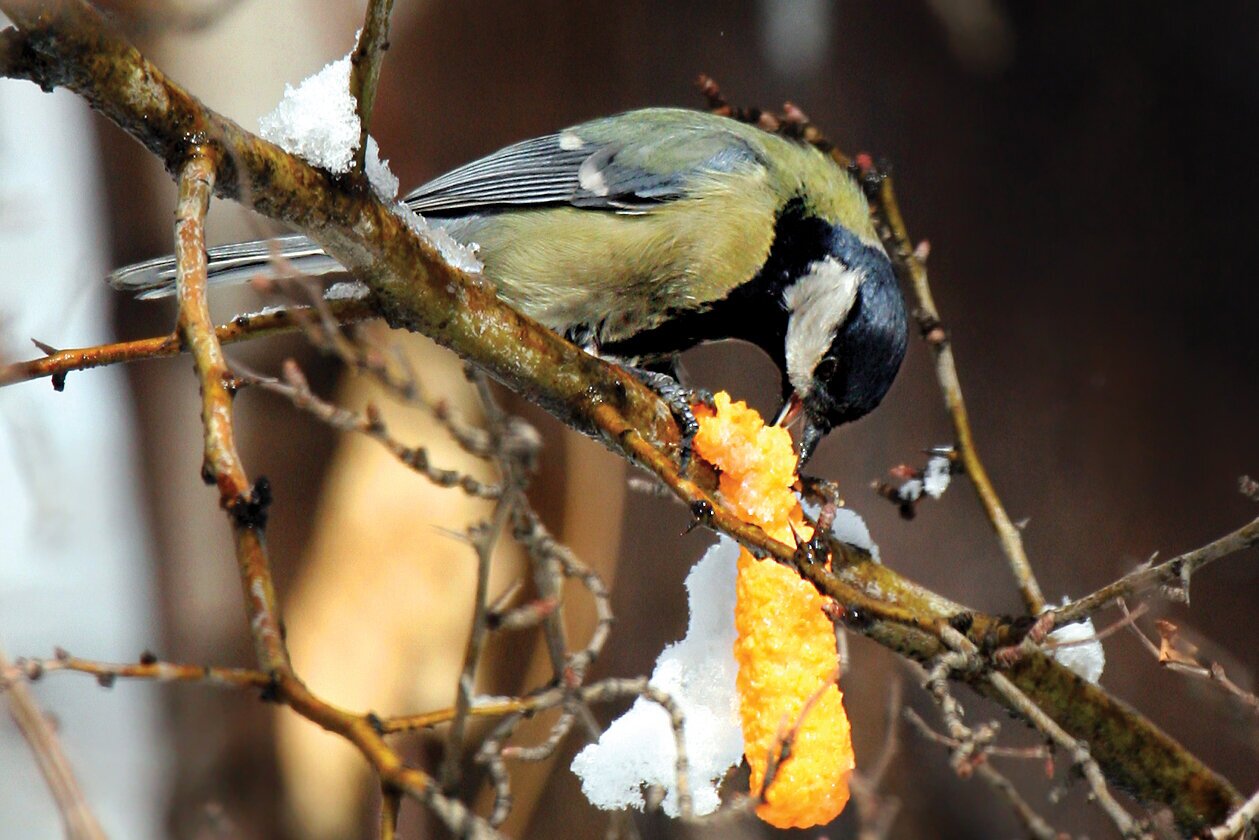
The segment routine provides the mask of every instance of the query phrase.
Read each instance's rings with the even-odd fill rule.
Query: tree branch
[[[229,513],[256,657],[261,668],[273,678],[276,697],[316,723],[349,739],[361,750],[381,775],[382,782],[406,791],[429,806],[454,830],[472,835],[493,836],[493,829],[468,812],[463,804],[440,795],[434,780],[420,771],[405,767],[396,753],[387,746],[368,718],[346,713],[315,697],[294,674],[284,639],[283,625],[263,536],[271,494],[264,478],[251,485],[236,449],[232,424],[232,380],[210,319],[206,295],[207,275],[204,222],[217,171],[214,147],[195,147],[180,171],[176,231],[178,330],[192,355],[201,386],[205,450],[203,476],[219,487],[221,505]]]
[[[918,304],[914,314],[923,337],[935,354],[937,375],[954,428],[958,456],[986,512],[1016,580],[1029,615],[1038,615],[1045,606],[1044,598],[1024,549],[1020,532],[1011,521],[977,452],[948,334],[942,323],[929,284],[924,252],[913,247],[896,199],[891,177],[885,175],[879,180],[876,198],[878,215],[883,224],[882,238],[893,256],[893,262],[901,279],[913,288]]]
[[[1189,602],[1189,585],[1192,574],[1209,563],[1259,544],[1259,519],[1255,519],[1237,530],[1202,547],[1183,554],[1157,565],[1146,565],[1089,595],[1052,611],[1057,625],[1061,625],[1082,619],[1117,600],[1158,588],[1162,589],[1168,596],[1185,603]]]
[[[530,396],[568,424],[622,451],[615,434],[600,426],[595,408],[618,414],[656,446],[675,446],[679,435],[667,406],[635,378],[589,355],[498,300],[492,285],[449,267],[432,246],[366,188],[365,179],[349,176],[339,179],[302,162],[201,105],[107,27],[94,10],[77,0],[60,0],[39,4],[6,0],[1,5],[26,36],[14,74],[46,87],[67,86],[163,160],[168,170],[177,173],[193,145],[217,150],[215,191],[307,234],[376,293],[378,312],[393,326],[423,333],[479,365],[512,390]]]
[[[1259,817],[1259,790],[1242,805],[1223,823],[1210,831],[1210,837],[1214,840],[1226,840],[1243,836],[1248,826],[1254,826]]]
[[[499,301],[491,284],[449,268],[434,249],[367,189],[358,174],[338,179],[304,164],[200,105],[106,27],[92,9],[73,0],[38,3],[0,0],[23,33],[0,37],[0,69],[47,87],[67,85],[161,158],[172,172],[182,172],[192,151],[201,162],[185,188],[199,197],[213,189],[307,234],[371,289],[378,311],[394,326],[424,333],[472,361],[511,388],[655,474],[711,526],[734,537],[758,555],[788,564],[841,605],[848,626],[899,652],[926,663],[948,651],[941,638],[952,620],[968,625],[966,634],[982,652],[1022,638],[1008,621],[979,614],[924,589],[848,547],[832,541],[833,571],[821,563],[802,563],[795,550],[738,519],[714,497],[712,470],[698,462],[682,475],[667,452],[677,444],[677,429],[666,406],[633,377],[592,357]],[[1088,741],[1093,756],[1111,779],[1144,800],[1168,804],[1186,832],[1221,822],[1242,797],[1186,750],[1133,710],[1034,651],[1009,667],[1007,678],[1072,738]],[[451,825],[480,828],[457,804],[441,797],[426,774],[402,766],[369,717],[353,717],[316,699],[287,668],[260,533],[250,515],[266,508],[261,486],[252,488],[220,441],[206,450],[225,500],[236,509],[239,555],[263,667],[275,669],[277,698],[325,728],[344,735],[364,753],[388,783],[430,804]],[[966,464],[995,523],[1008,521],[973,451],[967,425],[958,435]],[[231,408],[224,381],[215,379],[212,354],[199,362],[212,426]],[[916,265],[886,179],[881,203],[895,238],[894,261],[902,271]],[[1007,534],[997,525],[1030,609],[1042,600],[1029,570],[1018,572],[1022,547],[1011,524]],[[957,675],[1010,708],[1018,708],[985,670]],[[201,320],[198,340],[213,342],[211,325]],[[185,276],[197,278],[205,267],[191,265]]]
[[[9,712],[22,735],[30,746],[55,802],[64,824],[66,837],[70,840],[105,840],[106,836],[87,801],[53,728],[28,687],[23,681],[9,678],[8,673],[11,668],[4,651],[0,649],[0,693],[8,695]]]
[[[201,385],[203,427],[205,435],[202,474],[207,483],[217,483],[221,505],[230,515],[247,607],[258,662],[265,672],[286,672],[290,669],[278,606],[263,537],[270,494],[264,479],[254,486],[250,483],[235,445],[232,423],[232,400],[235,387],[211,320],[206,292],[207,272],[204,221],[215,179],[217,154],[208,147],[194,149],[178,178],[179,190],[175,231],[177,269],[178,331],[191,354]]]
[[[359,142],[355,154],[355,169],[363,172],[370,124],[384,53],[388,48],[388,38],[389,22],[393,0],[370,0],[365,15],[364,25],[351,58],[350,92],[357,102],[356,110],[360,126]]]
[[[118,679],[146,679],[164,682],[195,682],[227,687],[266,690],[271,689],[273,678],[259,670],[238,668],[227,668],[165,662],[159,661],[150,654],[144,653],[138,663],[113,663],[81,659],[59,648],[52,659],[21,658],[9,668],[10,675],[0,669],[0,682],[23,677],[32,682],[51,672],[68,671],[94,675],[101,687],[110,687]]]
[[[177,331],[164,336],[72,349],[57,349],[38,343],[46,352],[45,357],[0,366],[0,387],[44,377],[51,377],[55,388],[64,387],[65,377],[70,372],[123,363],[174,356],[187,351]],[[317,322],[317,314],[312,307],[298,306],[237,317],[215,328],[215,334],[220,344],[229,344],[306,329]],[[344,325],[377,317],[370,304],[360,300],[326,301],[330,313],[337,323]]]

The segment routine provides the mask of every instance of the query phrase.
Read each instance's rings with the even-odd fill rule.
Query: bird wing
[[[763,165],[763,158],[747,139],[731,129],[739,124],[708,115],[682,111],[657,111],[651,116],[651,130],[645,132],[642,125],[623,125],[638,131],[618,131],[618,121],[633,119],[633,114],[607,118],[515,144],[452,171],[416,189],[403,199],[413,211],[431,215],[453,215],[490,208],[557,205],[625,213],[645,213],[657,205],[685,196],[689,185],[698,174],[732,171],[743,166]],[[639,139],[627,142],[618,138],[626,134]]]

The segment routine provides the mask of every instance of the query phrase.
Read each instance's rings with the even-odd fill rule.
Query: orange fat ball
[[[764,802],[756,813],[776,827],[807,827],[830,822],[841,812],[849,797],[848,778],[854,766],[851,732],[838,687],[833,682],[838,663],[834,628],[822,611],[824,600],[813,586],[774,561],[757,561],[744,549],[738,561],[735,656],[739,663],[738,686],[746,754],[751,770],[750,790],[760,793],[771,752],[777,754],[782,736],[799,723],[788,760],[779,767]],[[766,426],[758,414],[741,402],[732,403],[727,393],[716,394],[716,412],[697,410],[701,428],[695,440],[695,452],[720,470],[721,497],[747,521],[755,523],[776,539],[791,543],[793,522],[803,538],[809,536],[792,489],[797,461],[786,429]],[[821,694],[801,721],[801,710],[820,690]]]

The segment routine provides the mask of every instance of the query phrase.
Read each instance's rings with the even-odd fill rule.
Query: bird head
[[[836,426],[858,419],[873,410],[889,390],[905,355],[907,343],[907,311],[889,259],[881,248],[865,243],[844,227],[834,228],[829,255],[811,263],[803,273],[783,290],[783,303],[788,312],[785,349],[784,402],[776,422],[782,426],[803,419],[799,442],[799,466],[803,466],[812,456],[822,438]]]

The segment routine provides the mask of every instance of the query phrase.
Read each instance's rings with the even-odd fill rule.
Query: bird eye
[[[834,357],[825,357],[819,362],[814,371],[815,378],[825,381],[831,380],[836,374],[838,370],[838,359]]]

